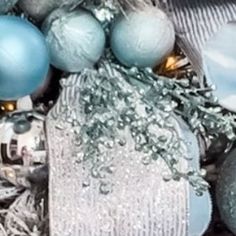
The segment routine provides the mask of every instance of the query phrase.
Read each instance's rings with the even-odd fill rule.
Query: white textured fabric
[[[54,147],[51,151],[50,156],[51,175],[50,178],[50,209],[51,235],[56,236],[128,236],[132,235],[139,236],[157,236],[161,235],[170,236],[185,236],[187,231],[187,217],[188,205],[187,201],[188,191],[185,181],[177,182],[172,181],[167,183],[163,181],[162,175],[166,170],[166,165],[160,161],[148,166],[142,165],[142,159],[143,155],[134,151],[133,143],[129,143],[122,148],[115,148],[107,154],[114,159],[114,165],[116,169],[110,180],[114,184],[112,193],[105,195],[100,193],[98,180],[88,177],[88,167],[83,164],[76,164],[78,156],[73,155],[73,145],[70,141],[74,139],[68,133],[69,129],[62,132],[52,128],[48,129],[53,138],[49,144]],[[87,182],[90,186],[85,186]]]

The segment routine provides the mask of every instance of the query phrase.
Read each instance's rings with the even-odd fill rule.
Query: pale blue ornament
[[[221,105],[230,110],[236,112],[236,79],[235,75],[236,69],[236,49],[235,45],[236,39],[236,22],[230,22],[222,27],[206,44],[203,50],[203,56],[204,68],[207,79],[210,84],[216,85],[216,89],[214,92],[218,98]]]
[[[105,44],[105,34],[102,27],[98,21],[88,12],[84,10],[77,10],[70,12],[63,9],[58,9],[51,14],[43,24],[43,31],[45,35],[48,46],[50,50],[51,60],[51,64],[57,68],[69,72],[78,72],[86,68],[91,68],[99,59],[102,55],[104,50]]]
[[[119,61],[123,64],[127,66],[148,67],[153,67],[162,62],[168,55],[173,49],[175,41],[175,33],[174,28],[172,23],[164,12],[159,9],[155,7],[146,7],[146,8],[127,13],[127,16],[120,16],[115,22],[112,28],[111,37],[111,47],[115,55]]]
[[[236,223],[235,225],[236,219],[236,150],[234,149],[229,155],[226,159],[224,163],[220,172],[218,181],[216,189],[217,202],[220,213],[222,219],[231,231],[235,234],[236,234]]]
[[[73,8],[80,4],[83,0],[38,0],[20,0],[19,3],[19,5],[24,12],[31,16],[34,19],[38,21],[42,21],[43,20],[55,9],[60,7],[64,7]]]
[[[49,66],[49,57],[47,47],[43,36],[39,30],[29,22],[18,17],[12,16],[0,16],[0,56],[1,60],[0,65],[0,100],[15,100],[19,98],[30,94],[42,84],[47,74]]]
[[[190,187],[189,192],[189,230],[188,235],[193,236],[200,236],[204,234],[208,227],[211,220],[212,210],[212,203],[209,191],[204,192],[202,196],[197,196],[196,193],[192,187]],[[177,117],[176,118],[178,121],[178,126],[180,137],[186,145],[188,154],[189,154],[188,158],[190,159],[188,163],[190,167],[196,170],[200,170],[200,154],[199,145],[196,137],[191,131],[185,122],[181,118]]]
[[[0,14],[5,13],[10,10],[11,10],[18,1],[19,0],[0,0]]]

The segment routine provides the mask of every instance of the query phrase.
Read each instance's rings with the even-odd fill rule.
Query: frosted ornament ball
[[[175,32],[174,27],[172,23],[165,13],[159,9],[155,7],[146,7],[142,10],[132,11],[128,12],[126,16],[121,16],[116,19],[112,27],[111,34],[111,47],[113,52],[119,61],[123,64],[127,66],[148,67],[153,67],[157,65],[163,61],[173,49],[175,41]]]
[[[105,45],[105,34],[102,27],[92,14],[86,11],[81,9],[70,12],[63,9],[58,9],[51,14],[46,20],[43,25],[43,29],[50,52],[51,60],[51,64],[57,68],[67,72],[79,72],[84,69],[93,67],[95,63],[99,60],[103,53]]]

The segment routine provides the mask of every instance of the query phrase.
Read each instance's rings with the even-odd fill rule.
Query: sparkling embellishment
[[[110,83],[115,79],[119,82],[124,82],[122,91],[117,87],[112,97],[105,89],[112,88],[110,84],[106,83],[105,72],[100,68],[99,73],[95,70],[96,76],[101,76],[95,80],[91,71],[86,71],[79,76],[70,76],[64,84],[64,88],[58,102],[49,115],[47,122],[47,127],[49,146],[50,179],[49,183],[50,191],[50,202],[51,234],[55,236],[59,235],[94,236],[126,236],[133,235],[156,236],[162,235],[181,236],[187,236],[189,231],[190,205],[189,201],[190,191],[189,185],[180,173],[186,173],[185,178],[199,184],[199,175],[194,171],[188,171],[187,159],[193,160],[193,165],[198,172],[198,151],[191,146],[191,137],[187,138],[181,135],[183,127],[179,127],[178,122],[170,113],[158,112],[154,113],[155,108],[147,103],[141,101],[140,96],[150,95],[152,91],[141,90],[141,95],[136,87],[130,86],[120,74],[115,74]],[[166,152],[164,157],[154,154],[159,150],[165,151],[167,147],[170,153]],[[77,114],[77,124],[75,127],[71,118],[72,113]],[[149,146],[145,145],[147,130],[150,139]],[[104,90],[104,94],[100,94],[101,90],[93,88],[99,84]],[[124,110],[119,116],[114,114],[117,109]],[[88,110],[84,103],[94,108]],[[106,108],[115,109],[111,112],[107,112]],[[82,139],[82,143],[77,142],[78,137]],[[162,180],[169,176],[168,182]],[[95,107],[102,104],[100,110]],[[64,128],[58,129],[58,124]],[[173,147],[174,153],[170,155]],[[89,104],[91,98],[93,102]],[[113,86],[118,85],[114,82]]]

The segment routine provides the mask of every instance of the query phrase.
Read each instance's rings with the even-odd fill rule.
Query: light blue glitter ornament
[[[216,189],[216,193],[218,206],[220,213],[222,219],[231,231],[235,234],[236,234],[236,223],[235,225],[236,219],[236,150],[233,150],[229,155],[223,164],[222,168],[220,172],[218,181]]]
[[[44,23],[43,28],[48,46],[50,50],[51,60],[52,65],[53,65],[59,69],[69,72],[78,72],[86,68],[90,68],[98,61],[102,54],[104,50],[105,42],[105,34],[99,22],[88,12],[84,10],[78,10],[71,12],[69,12],[63,9],[59,9],[54,11]]]
[[[0,14],[5,13],[11,9],[18,1],[19,0],[1,0],[0,3]]]
[[[172,50],[175,42],[175,33],[173,25],[164,12],[163,12],[157,8],[151,7],[147,7],[142,10],[138,10],[133,12],[127,13],[127,16],[122,16],[117,19],[114,24],[112,28],[111,39],[111,47],[115,55],[119,61],[123,64],[127,66],[148,67],[153,67],[160,63]]]
[[[49,57],[48,52],[44,38],[40,31],[29,22],[18,17],[10,16],[0,16],[0,56],[1,60],[0,65],[0,100],[15,100],[26,95],[30,94],[42,84],[47,74],[49,66]]]
[[[235,75],[236,71],[236,49],[235,45],[236,39],[236,22],[232,22],[225,25],[208,41],[203,50],[203,55],[204,67],[206,76],[209,83],[216,85],[216,89],[214,92],[219,99],[220,104],[226,108],[235,112],[236,112],[236,79]]]
[[[34,19],[38,21],[42,21],[43,20],[55,9],[61,7],[65,7],[72,8],[78,5],[83,1],[81,0],[36,0],[20,0],[19,2],[19,6],[23,9],[22,10],[29,15]]]

